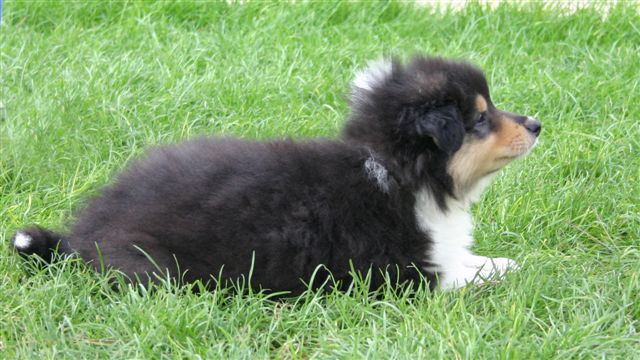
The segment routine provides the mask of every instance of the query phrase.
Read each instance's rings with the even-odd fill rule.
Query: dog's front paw
[[[470,283],[483,283],[487,281],[500,279],[507,271],[519,269],[519,265],[513,260],[506,258],[494,258],[472,255],[463,260],[460,265],[441,274],[440,279],[440,286],[445,289],[453,289],[462,287]]]
[[[466,260],[464,264],[468,267],[477,269],[480,274],[486,277],[491,277],[503,275],[506,271],[511,270],[516,270],[520,267],[514,260],[506,258],[492,258],[474,255],[473,254],[471,258]]]

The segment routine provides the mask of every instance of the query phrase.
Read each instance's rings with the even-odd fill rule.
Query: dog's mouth
[[[519,142],[517,145],[509,149],[509,153],[501,155],[495,158],[495,162],[502,163],[507,163],[519,158],[527,156],[536,146],[538,142],[538,138],[534,136],[531,136],[526,143]]]
[[[519,156],[503,156],[496,158],[497,163],[498,162],[511,161],[521,156],[522,155],[517,155]]]

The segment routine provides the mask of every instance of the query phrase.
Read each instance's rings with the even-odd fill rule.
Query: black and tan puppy
[[[232,280],[252,273],[250,281],[255,288],[300,293],[315,272],[314,284],[319,287],[330,273],[343,284],[351,283],[351,268],[363,273],[372,270],[372,287],[378,287],[384,280],[383,271],[402,282],[426,278],[432,287],[453,288],[503,273],[515,264],[509,259],[480,257],[470,253],[472,224],[469,209],[496,172],[534,147],[542,125],[537,120],[497,109],[492,103],[485,78],[478,69],[467,63],[434,58],[417,57],[407,64],[396,62],[377,62],[358,75],[352,87],[351,113],[340,140],[258,142],[224,138],[199,138],[186,143],[154,149],[122,173],[80,212],[68,235],[60,235],[35,226],[18,231],[13,238],[14,247],[22,254],[36,254],[50,261],[54,248],[65,254],[76,254],[98,267],[100,257],[106,265],[122,271],[132,279],[161,271],[188,281]]]

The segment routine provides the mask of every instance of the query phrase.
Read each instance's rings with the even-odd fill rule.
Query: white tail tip
[[[14,246],[19,250],[23,250],[28,249],[31,245],[33,238],[25,233],[19,232],[15,235],[14,242]]]

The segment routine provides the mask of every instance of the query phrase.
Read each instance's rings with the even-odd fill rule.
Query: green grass
[[[530,4],[523,7],[504,5],[492,10],[475,5],[458,12],[438,12],[405,4],[339,3],[226,5],[161,2],[53,2],[5,1],[0,36],[0,100],[7,109],[0,126],[0,358],[362,358],[560,358],[640,358],[640,15],[629,4],[612,8],[605,19],[593,7],[569,15]],[[529,157],[507,168],[475,209],[477,252],[484,255],[514,257],[523,267],[500,283],[449,292],[365,296],[360,286],[348,294],[309,294],[280,303],[258,293],[234,296],[225,291],[197,295],[166,285],[151,294],[135,290],[112,292],[105,278],[66,261],[44,270],[34,269],[10,251],[9,236],[26,222],[64,229],[73,210],[143,149],[152,144],[174,142],[198,134],[228,134],[254,138],[336,136],[348,111],[345,101],[350,77],[370,59],[384,55],[407,57],[418,52],[470,59],[486,70],[495,103],[502,108],[539,117],[545,125],[539,146]]]

